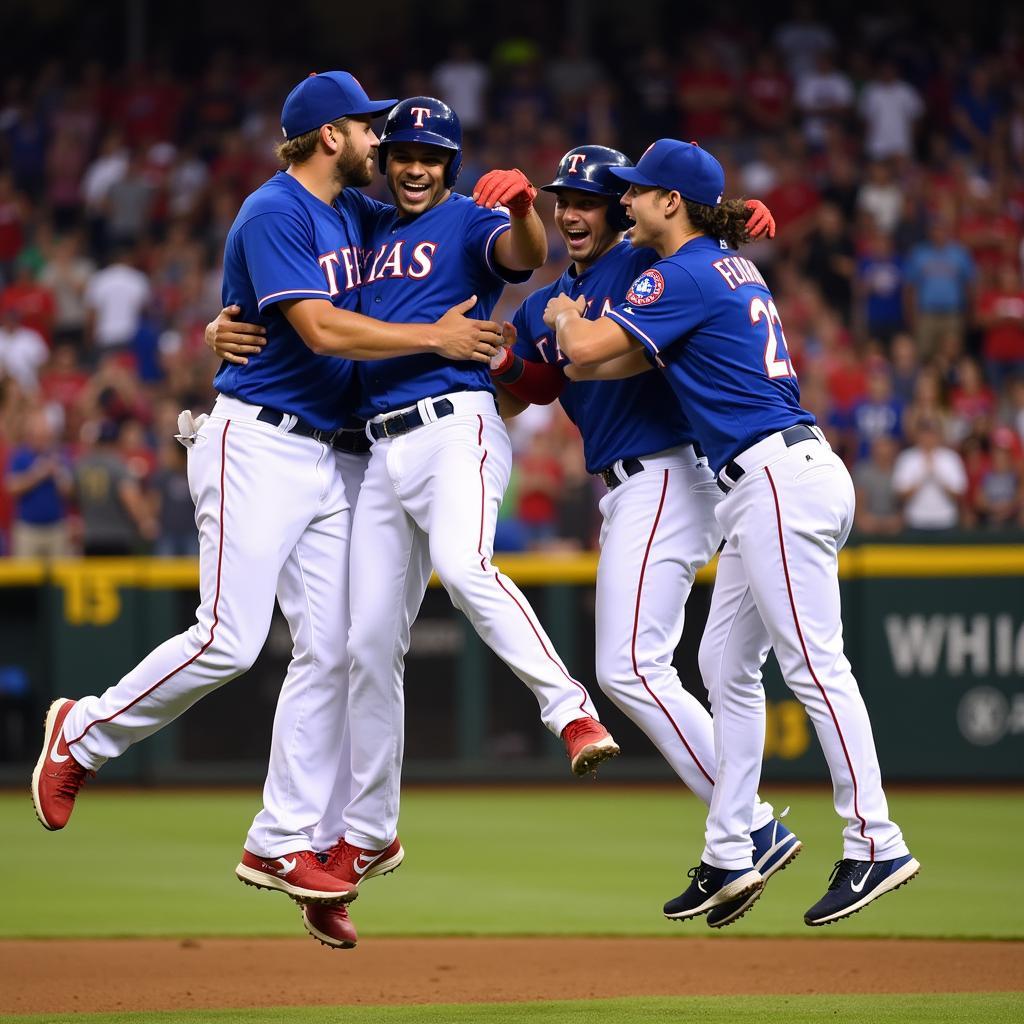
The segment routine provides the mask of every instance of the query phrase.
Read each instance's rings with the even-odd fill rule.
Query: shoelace
[[[89,779],[94,778],[96,773],[88,770],[75,763],[69,763],[59,777],[56,788],[59,796],[64,797],[74,798]]]
[[[570,723],[565,727],[564,736],[566,742],[570,744],[574,743],[581,733],[590,732],[595,720],[588,718],[581,718]]]
[[[830,891],[840,888],[846,884],[852,877],[856,869],[856,862],[849,859],[844,859],[839,861],[835,862],[834,867],[829,879],[830,883],[828,889]]]

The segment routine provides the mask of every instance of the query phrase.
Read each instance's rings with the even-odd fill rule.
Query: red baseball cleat
[[[300,850],[275,858],[263,858],[244,849],[242,859],[235,869],[236,876],[244,883],[255,887],[280,891],[301,902],[332,904],[354,900],[358,894],[355,884],[349,884],[327,870],[325,866],[311,850]]]
[[[47,830],[61,830],[70,818],[79,791],[89,777],[96,774],[84,768],[74,759],[63,736],[64,721],[76,701],[60,698],[52,703],[45,719],[44,743],[32,775],[32,797],[36,816]]]
[[[343,838],[329,850],[326,867],[336,879],[356,887],[364,879],[392,872],[398,868],[404,858],[404,851],[397,836],[385,849],[377,851],[362,849],[346,842]]]
[[[572,771],[576,776],[582,776],[596,769],[602,762],[619,754],[620,748],[604,726],[594,718],[583,717],[569,723],[562,731],[562,738],[565,743]]]
[[[329,906],[309,904],[302,908],[303,925],[310,935],[326,946],[337,949],[350,949],[356,946],[358,937],[356,929],[351,919],[346,905]]]

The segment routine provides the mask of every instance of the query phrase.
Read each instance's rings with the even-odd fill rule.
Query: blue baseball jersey
[[[606,313],[644,346],[650,359],[662,369],[688,416],[715,472],[733,457],[770,434],[799,423],[814,424],[814,417],[800,406],[798,382],[788,353],[779,314],[770,292],[755,265],[714,239],[701,235],[639,275],[627,293],[625,301]]]
[[[694,433],[664,375],[652,372],[617,381],[568,381],[560,397],[561,404],[582,435],[587,469],[594,474],[620,459],[647,455],[694,441]],[[550,298],[564,292],[575,299],[581,295],[587,297],[587,319],[596,320],[621,301],[632,281],[658,257],[652,249],[635,249],[628,241],[620,242],[578,275],[573,265],[554,283],[531,294],[512,318],[518,337],[513,350],[525,360],[565,365],[569,362],[556,344],[554,332],[543,322],[543,311]]]
[[[454,193],[448,199],[415,218],[405,219],[394,206],[380,208],[371,234],[362,271],[363,284],[360,293],[360,312],[387,322],[432,323],[453,306],[475,294],[478,302],[466,315],[474,319],[488,320],[506,282],[528,280],[531,272],[515,272],[501,268],[494,259],[494,242],[510,225],[508,212],[481,208],[470,198]],[[358,376],[363,400],[358,413],[365,418],[411,405],[423,398],[460,390],[494,391],[487,363],[449,360],[430,353],[358,362]]]
[[[345,189],[333,206],[322,202],[288,174],[281,171],[245,199],[228,234],[225,247],[222,292],[223,305],[238,304],[241,320],[265,325],[268,343],[261,354],[243,366],[224,362],[213,380],[218,392],[298,416],[319,429],[334,429],[351,421],[357,402],[355,373],[351,360],[314,354],[276,306],[279,301],[308,298],[329,300],[335,307],[357,310],[362,259],[362,241],[382,205],[353,189]]]

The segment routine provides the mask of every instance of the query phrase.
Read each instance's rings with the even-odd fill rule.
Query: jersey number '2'
[[[764,353],[764,364],[767,375],[771,379],[796,376],[789,358],[780,317],[774,301],[770,300],[766,303],[762,298],[758,297],[751,301],[749,312],[752,325],[756,325],[762,318],[766,321],[768,332]]]

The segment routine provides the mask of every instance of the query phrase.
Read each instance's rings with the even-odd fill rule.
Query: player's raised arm
[[[455,360],[490,361],[501,346],[501,326],[496,322],[471,319],[464,315],[477,303],[475,295],[450,309],[433,324],[397,324],[380,321],[351,311],[338,309],[326,300],[304,299],[280,303],[281,311],[308,347],[317,354],[339,356],[359,360],[388,358],[412,354],[433,353]]]
[[[506,206],[510,215],[510,229],[499,236],[494,245],[495,258],[502,267],[515,271],[533,270],[543,265],[547,258],[547,239],[543,224],[533,205],[538,191],[519,169],[506,170],[492,170],[479,179],[473,190],[473,199],[481,206],[491,210],[498,205]]]

